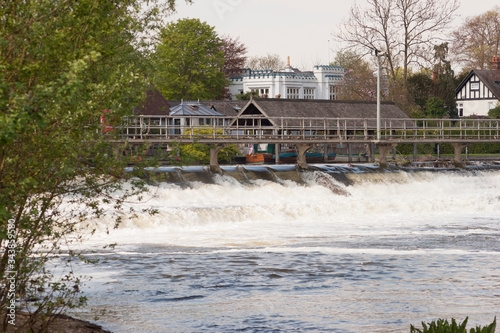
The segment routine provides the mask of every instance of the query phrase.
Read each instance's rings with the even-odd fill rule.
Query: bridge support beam
[[[387,167],[388,165],[387,158],[388,154],[390,154],[397,145],[398,144],[390,143],[379,143],[378,145],[380,158],[379,156],[379,163],[381,167]]]
[[[214,145],[210,145],[210,170],[215,173],[222,173],[222,169],[220,167],[218,163],[218,154],[222,149],[226,147],[226,144],[218,144]]]
[[[296,146],[298,150],[297,155],[297,167],[300,169],[307,169],[309,168],[307,163],[306,156],[306,152],[314,145],[307,143],[297,143]]]
[[[462,158],[462,153],[463,149],[467,147],[467,144],[465,143],[453,143],[451,144],[454,148],[454,162],[455,166],[460,168],[464,168],[464,164]]]

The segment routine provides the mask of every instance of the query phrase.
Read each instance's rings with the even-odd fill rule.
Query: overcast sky
[[[337,46],[330,35],[348,15],[349,10],[356,0],[195,0],[193,5],[186,5],[183,0],[178,0],[177,13],[170,18],[173,22],[180,18],[198,18],[214,27],[220,35],[228,34],[233,37],[238,37],[247,46],[248,52],[247,56],[262,56],[268,53],[279,54],[285,60],[287,56],[291,57],[292,66],[307,70],[312,69],[313,64],[319,63],[326,64],[333,59]],[[490,0],[462,0],[455,25],[460,25],[466,17],[478,15],[494,8],[497,2]],[[358,4],[365,4],[364,0],[357,0]]]

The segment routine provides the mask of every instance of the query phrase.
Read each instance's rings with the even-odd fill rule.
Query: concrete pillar
[[[222,169],[220,167],[218,163],[218,153],[227,145],[223,144],[217,144],[215,145],[210,145],[210,170],[215,173],[222,173]]]
[[[464,166],[462,159],[462,153],[463,149],[467,147],[467,144],[465,143],[453,143],[451,144],[454,148],[454,163],[456,167],[458,167],[463,168]]]
[[[387,159],[387,155],[395,148],[397,144],[389,143],[379,143],[378,145],[380,158],[379,159],[379,163],[381,167],[387,167],[388,165]]]
[[[306,143],[297,143],[296,146],[298,151],[297,162],[297,167],[300,169],[308,169],[308,165],[306,159],[306,153],[308,149],[312,148],[312,144]]]
[[[373,143],[369,143],[369,161],[372,163],[376,162],[375,161],[375,144]]]

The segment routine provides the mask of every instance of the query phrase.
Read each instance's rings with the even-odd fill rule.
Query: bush
[[[466,328],[467,324],[468,318],[467,316],[462,323],[457,323],[453,318],[449,324],[448,320],[441,319],[434,321],[429,324],[422,322],[422,329],[415,328],[412,324],[410,327],[410,333],[469,333],[494,333],[496,326],[496,316],[492,324],[488,326],[481,328],[480,326],[476,326],[476,328],[472,328],[468,332]]]
[[[500,105],[494,108],[489,110],[488,114],[488,118],[496,119],[500,119]]]

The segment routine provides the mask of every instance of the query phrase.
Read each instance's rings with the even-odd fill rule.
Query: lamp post
[[[377,58],[377,111],[377,141],[381,141],[381,104],[380,100],[381,88],[381,72],[380,61],[380,57],[384,55],[385,54],[381,54],[379,50],[375,49],[375,55]]]

